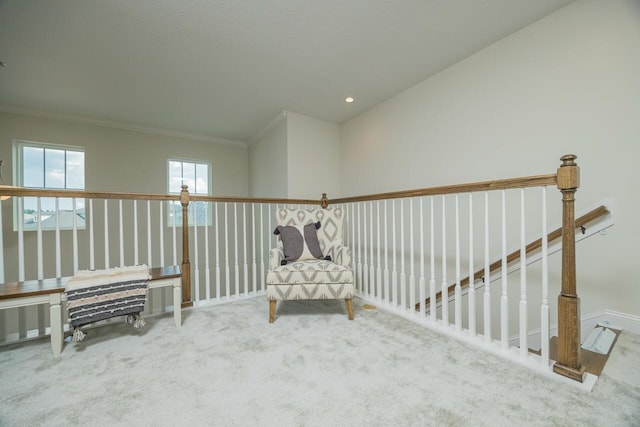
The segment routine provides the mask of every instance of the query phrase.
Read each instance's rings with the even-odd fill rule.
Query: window
[[[188,186],[188,190],[191,194],[210,195],[211,179],[209,163],[197,161],[174,159],[168,159],[168,190],[170,194],[179,194],[183,184]],[[209,207],[209,203],[205,202],[191,202],[189,205],[189,225],[195,224],[197,219],[197,226],[208,224],[211,225],[211,220]],[[180,202],[175,202],[170,205],[168,216],[168,225],[172,226],[175,218],[175,224],[179,226],[182,224],[182,208]]]
[[[84,190],[84,148],[46,143],[25,141],[14,141],[14,181],[17,185],[30,188]],[[54,230],[58,222],[61,229],[72,229],[74,223],[73,198],[58,198],[56,207],[56,198],[40,198],[40,204],[38,212],[38,197],[23,197],[22,216],[24,230],[37,230],[39,220],[43,230]],[[85,228],[85,212],[84,199],[75,199],[75,218],[76,226],[80,229]],[[14,215],[14,229],[17,229],[17,219],[21,215]],[[15,211],[18,214],[18,203],[14,203]]]

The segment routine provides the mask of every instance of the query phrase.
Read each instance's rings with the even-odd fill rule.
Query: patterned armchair
[[[354,277],[351,262],[351,249],[343,245],[343,223],[345,211],[340,208],[310,210],[294,209],[277,209],[276,220],[278,226],[293,226],[305,229],[303,234],[307,236],[307,226],[320,222],[316,234],[323,258],[301,259],[285,262],[285,251],[281,234],[278,239],[278,247],[270,250],[269,268],[266,279],[266,291],[269,302],[269,322],[273,323],[275,319],[276,302],[289,300],[344,299],[349,319],[354,320],[352,302]],[[286,258],[291,258],[289,253]]]

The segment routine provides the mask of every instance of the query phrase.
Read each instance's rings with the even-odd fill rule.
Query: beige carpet
[[[355,321],[348,321],[342,301],[280,303],[275,323],[267,324],[268,305],[264,297],[224,305],[186,310],[183,329],[175,329],[171,315],[148,319],[148,326],[140,331],[123,324],[92,329],[83,343],[66,343],[61,357],[53,359],[48,340],[0,347],[0,426],[70,425],[139,426],[208,425],[215,426],[577,426],[640,426],[640,337],[623,332],[600,379],[591,394],[543,377],[533,372],[380,310],[364,310],[357,299]]]

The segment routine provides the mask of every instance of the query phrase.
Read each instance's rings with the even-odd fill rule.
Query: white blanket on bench
[[[90,271],[80,271],[68,281],[65,289],[70,323],[73,328],[77,328],[83,325],[118,316],[129,315],[138,315],[143,311],[146,300],[147,288],[147,283],[149,279],[149,270],[147,265],[140,265]],[[135,324],[134,326],[143,326],[143,320],[141,324]],[[128,319],[128,323],[133,323],[133,319]]]

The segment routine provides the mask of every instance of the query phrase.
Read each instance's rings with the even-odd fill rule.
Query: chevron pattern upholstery
[[[276,301],[307,299],[344,299],[349,317],[352,321],[353,315],[351,302],[354,290],[354,277],[351,262],[351,249],[343,245],[343,230],[345,211],[341,208],[311,210],[297,209],[278,209],[275,214],[276,220],[276,225],[285,225],[302,226],[320,221],[321,227],[317,231],[318,239],[323,255],[331,256],[331,261],[318,259],[292,262],[285,265],[280,265],[283,255],[281,244],[278,240],[278,247],[270,250],[269,268],[266,279],[266,288],[267,298],[270,303],[270,322],[274,322]]]

